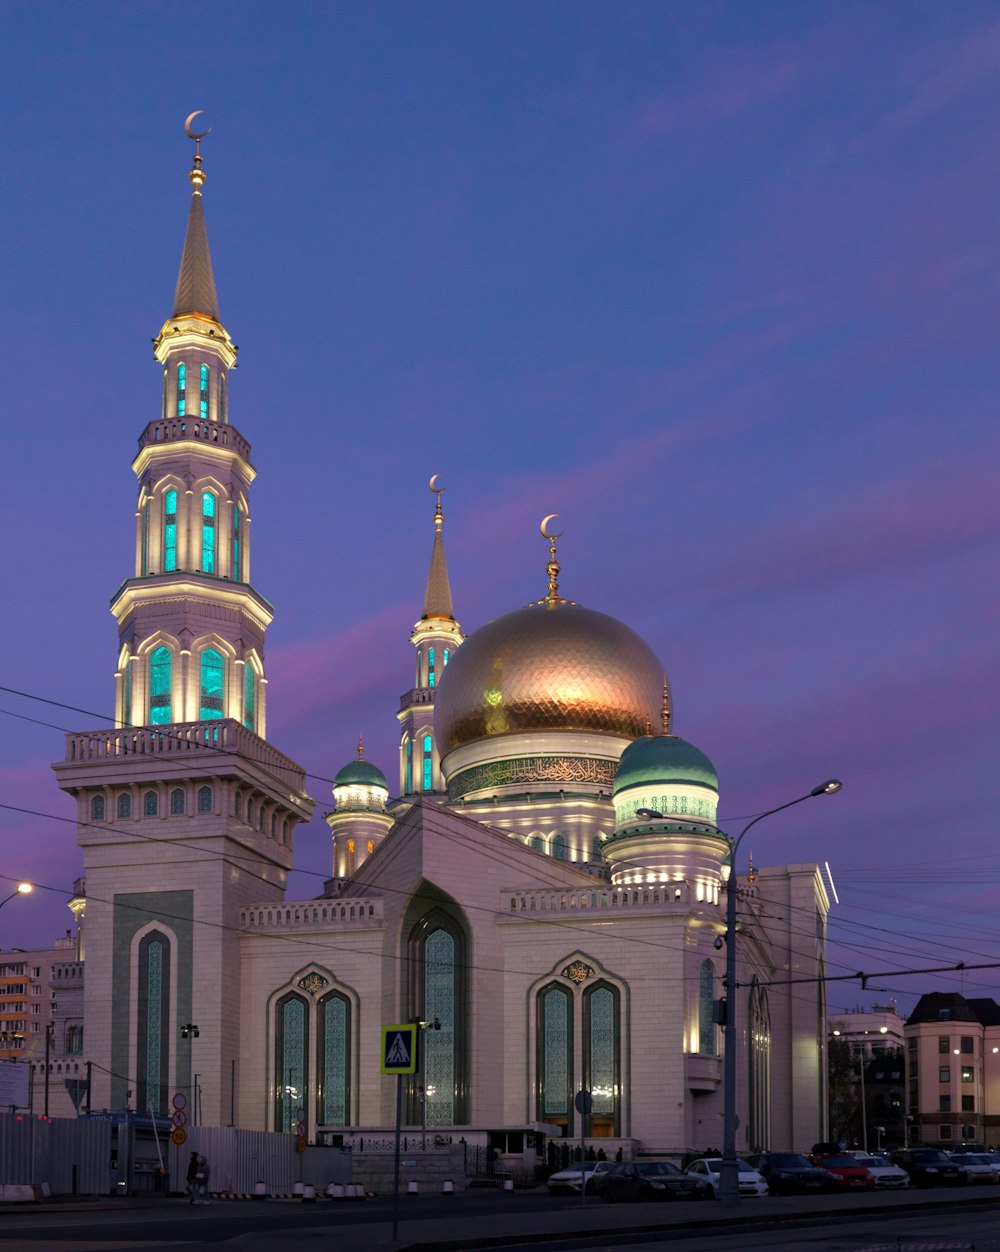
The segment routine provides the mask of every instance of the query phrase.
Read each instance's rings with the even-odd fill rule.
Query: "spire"
[[[364,759],[364,752],[363,733],[359,734],[358,747],[358,759],[359,761]]]
[[[218,300],[212,267],[202,200],[201,188],[205,180],[200,149],[200,141],[209,132],[194,133],[191,128],[191,123],[201,110],[189,116],[185,124],[185,132],[196,144],[193,167],[189,174],[193,189],[192,198],[172,314],[174,318],[196,312],[215,321],[220,322]]]
[[[453,604],[443,542],[443,514],[441,504],[441,495],[444,489],[437,485],[438,474],[433,474],[429,482],[430,490],[436,495],[436,501],[434,518],[435,535],[422,612],[422,619],[435,618],[445,618],[454,620]]]
[[[662,734],[666,736],[671,734],[672,707],[671,702],[670,690],[666,674],[664,672],[663,676],[662,699],[661,714],[662,730]]]
[[[564,532],[551,532],[548,527],[550,522],[556,518],[559,514],[551,514],[542,519],[540,526],[540,533],[549,542],[549,559],[546,566],[549,582],[546,602],[550,605],[565,601],[558,594],[558,577],[561,568],[557,559],[556,550],[556,541]]]

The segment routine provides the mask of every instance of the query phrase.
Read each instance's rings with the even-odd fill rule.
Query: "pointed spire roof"
[[[454,620],[453,604],[443,542],[443,514],[441,506],[441,494],[444,489],[437,487],[436,482],[439,475],[435,474],[430,481],[430,488],[437,496],[434,516],[435,534],[430,567],[425,592],[422,614],[422,619],[435,618],[444,618]]]
[[[185,125],[185,131],[195,142],[196,148],[193,167],[189,174],[193,189],[186,234],[171,317],[177,317],[187,314],[198,313],[220,322],[218,299],[212,267],[201,190],[206,176],[202,167],[203,161],[200,150],[200,141],[208,131],[196,135],[190,128],[191,121],[198,114],[191,114]]]

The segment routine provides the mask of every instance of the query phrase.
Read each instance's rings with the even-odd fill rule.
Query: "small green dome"
[[[613,791],[615,795],[627,788],[649,784],[673,786],[684,784],[704,786],[718,792],[718,777],[712,762],[701,750],[679,737],[671,735],[649,735],[636,740],[623,752],[616,771]]]
[[[378,787],[388,791],[388,783],[383,773],[374,764],[362,759],[356,759],[343,767],[334,778],[333,787],[361,786]]]

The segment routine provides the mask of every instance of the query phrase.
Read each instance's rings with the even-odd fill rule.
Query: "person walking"
[[[189,1199],[189,1202],[193,1202],[195,1186],[195,1180],[198,1170],[198,1152],[192,1151],[190,1155],[186,1176],[186,1193]]]
[[[197,1159],[197,1168],[191,1202],[193,1204],[210,1204],[209,1182],[210,1178],[210,1169],[205,1155],[199,1155]]]

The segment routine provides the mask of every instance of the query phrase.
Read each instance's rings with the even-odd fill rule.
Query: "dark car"
[[[835,1176],[842,1190],[873,1190],[875,1186],[874,1176],[856,1158],[846,1153],[840,1153],[835,1155],[827,1155],[819,1157],[816,1163]]]
[[[702,1183],[695,1178],[684,1173],[670,1162],[642,1161],[621,1163],[602,1177],[593,1179],[597,1192],[606,1203],[621,1201],[634,1201],[649,1202],[676,1199],[704,1199],[707,1193]]]
[[[926,1187],[952,1185],[962,1185],[964,1177],[956,1162],[939,1149],[931,1148],[899,1149],[890,1155],[890,1160],[907,1172],[913,1185],[917,1187]]]
[[[770,1152],[753,1157],[750,1162],[767,1180],[772,1195],[835,1192],[840,1190],[841,1185],[829,1171],[813,1164],[803,1155],[790,1152]]]

